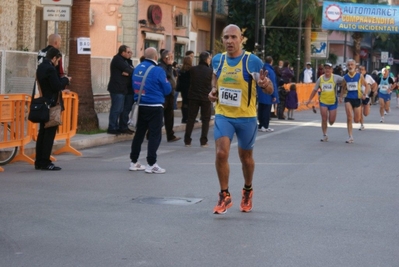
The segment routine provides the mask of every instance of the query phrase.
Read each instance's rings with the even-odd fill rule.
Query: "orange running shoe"
[[[253,190],[247,190],[243,189],[242,194],[242,198],[240,206],[240,210],[243,212],[250,212],[252,209],[252,204]]]
[[[233,203],[232,202],[231,196],[226,194],[224,191],[223,193],[219,193],[219,200],[217,204],[214,209],[213,213],[216,214],[222,214],[226,213],[227,209],[231,207]]]

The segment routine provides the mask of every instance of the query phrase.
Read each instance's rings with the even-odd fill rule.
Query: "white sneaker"
[[[322,142],[327,142],[328,140],[328,136],[327,135],[323,135],[321,139],[319,140]]]
[[[151,166],[149,165],[147,165],[146,169],[145,167],[145,172],[147,173],[151,173],[162,174],[166,172],[166,170],[160,167],[159,167],[157,163],[155,163],[155,164]]]
[[[355,142],[354,141],[353,137],[349,137],[349,139],[345,142],[351,144],[351,143]]]
[[[267,127],[266,132],[274,132],[274,129],[270,128],[268,128]]]
[[[262,127],[257,130],[260,132],[267,132],[267,129],[262,126]]]
[[[134,163],[132,161],[130,164],[129,171],[142,171],[146,169],[146,166],[141,164],[138,162]]]
[[[380,122],[381,123],[385,122],[384,121],[384,117],[381,117]]]
[[[365,130],[365,129],[364,125],[361,125],[359,129],[359,131],[361,131]]]
[[[384,113],[384,115],[387,115],[388,114],[385,110]]]

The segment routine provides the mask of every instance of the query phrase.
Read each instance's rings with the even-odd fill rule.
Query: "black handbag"
[[[30,109],[28,117],[28,120],[34,123],[39,123],[43,122],[44,123],[49,121],[49,116],[50,104],[48,100],[44,97],[34,98],[35,93],[36,81],[35,81],[32,94]]]

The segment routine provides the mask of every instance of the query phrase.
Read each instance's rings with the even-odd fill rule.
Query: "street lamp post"
[[[347,31],[345,31],[344,47],[344,52],[343,61],[345,65],[346,63],[346,57],[347,43]]]
[[[303,0],[300,0],[300,8],[299,21],[298,38],[297,56],[297,63],[296,78],[297,82],[299,82],[300,64],[301,45],[302,31],[302,14],[303,4]]]
[[[262,58],[265,59],[265,50],[266,44],[265,44],[266,26],[266,0],[263,1],[262,20],[262,37],[261,41],[262,47]]]
[[[259,8],[260,0],[256,0],[255,5],[256,5],[255,10],[255,40],[254,49],[256,54],[258,54],[259,46],[258,47],[259,43]]]
[[[214,48],[215,36],[216,18],[216,0],[212,0],[211,7],[211,31],[210,36],[210,50],[213,56],[215,53]]]

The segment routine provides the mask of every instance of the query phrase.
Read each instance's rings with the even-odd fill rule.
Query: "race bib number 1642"
[[[224,105],[238,107],[241,105],[241,101],[242,91],[239,89],[228,88],[220,87],[219,90],[219,99],[220,103]]]

